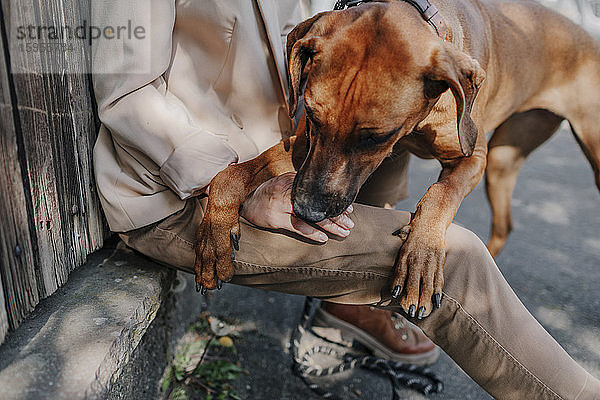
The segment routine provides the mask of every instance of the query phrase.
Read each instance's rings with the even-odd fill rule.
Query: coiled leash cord
[[[440,393],[443,389],[443,382],[430,368],[417,366],[410,364],[383,359],[367,355],[359,355],[348,353],[344,354],[332,347],[320,344],[312,347],[300,354],[300,338],[306,331],[326,342],[333,343],[339,346],[346,347],[345,345],[333,342],[319,335],[312,330],[311,321],[318,306],[314,298],[307,296],[300,322],[292,334],[290,341],[291,352],[293,359],[293,372],[300,377],[309,388],[322,398],[331,399],[340,399],[336,395],[312,382],[309,376],[321,377],[356,368],[364,368],[385,375],[390,379],[392,386],[392,400],[401,400],[401,391],[407,388],[417,391],[425,395],[433,393]],[[321,368],[314,365],[313,358],[316,353],[336,357],[343,360],[340,364],[326,368]]]

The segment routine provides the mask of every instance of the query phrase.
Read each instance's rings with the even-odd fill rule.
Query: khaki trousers
[[[470,231],[453,224],[448,228],[446,242],[447,254],[442,307],[423,320],[411,319],[465,371],[490,394],[499,399],[600,399],[600,382],[575,362],[529,313],[506,282],[482,242]],[[390,286],[395,258],[402,241],[391,233],[409,222],[410,213],[356,204],[352,216],[356,225],[344,240],[331,239],[325,244],[315,244],[280,233],[257,228],[242,219],[240,249],[236,252],[235,273],[232,283],[264,289],[316,297],[329,301],[350,304],[371,304],[401,313],[398,302],[390,298]],[[185,209],[154,225],[121,234],[124,241],[131,247],[161,262],[193,273],[195,231],[203,215],[203,200],[188,200]]]

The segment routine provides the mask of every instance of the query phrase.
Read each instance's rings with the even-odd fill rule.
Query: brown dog
[[[213,289],[233,276],[232,246],[236,247],[239,233],[238,211],[246,196],[264,181],[288,171],[297,170],[292,196],[295,215],[313,222],[340,214],[351,204],[364,181],[396,149],[405,148],[422,157],[436,157],[443,167],[440,177],[419,202],[413,221],[403,231],[409,234],[400,250],[391,295],[402,294],[401,305],[411,316],[425,317],[440,300],[445,256],[445,233],[463,199],[479,183],[488,162],[488,191],[494,212],[494,232],[489,246],[493,252],[500,250],[510,225],[509,201],[518,169],[524,158],[555,131],[562,119],[568,119],[596,173],[596,182],[600,187],[600,44],[570,21],[531,1],[436,0],[440,13],[432,18],[436,7],[427,10],[400,0],[364,3],[346,10],[322,13],[298,25],[288,37],[290,112],[294,114],[301,87],[306,83],[304,95],[307,117],[297,136],[279,144],[249,162],[229,167],[212,180],[207,211],[198,233],[196,281],[203,289]],[[496,128],[488,153],[484,134]]]

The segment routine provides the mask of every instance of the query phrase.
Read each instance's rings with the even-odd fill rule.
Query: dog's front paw
[[[196,255],[194,270],[195,270],[196,289],[204,294],[209,290],[216,289],[221,289],[222,283],[230,281],[234,273],[234,267],[233,263],[235,256],[235,251],[239,250],[240,230],[238,216],[237,212],[233,213],[219,212],[219,220],[213,220],[210,213],[206,214],[200,226],[197,234]]]
[[[443,272],[445,260],[445,232],[442,230],[436,233],[426,227],[422,228],[414,220],[411,224],[399,229],[396,233],[404,242],[399,252],[395,267],[395,275],[392,287],[392,294],[394,298],[401,296],[401,306],[409,316],[421,319],[429,315],[434,307],[439,308],[441,303],[442,289],[444,281]]]

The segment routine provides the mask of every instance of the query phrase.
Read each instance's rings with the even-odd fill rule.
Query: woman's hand
[[[324,232],[297,217],[293,213],[291,195],[293,181],[295,176],[295,172],[289,172],[271,179],[259,186],[249,198],[244,202],[240,215],[252,223],[258,226],[271,229],[284,229],[295,233],[318,242],[326,242],[329,238]],[[353,211],[352,204],[340,215],[333,218],[326,219],[316,224],[325,231],[342,238],[348,236],[354,224],[348,215]]]

